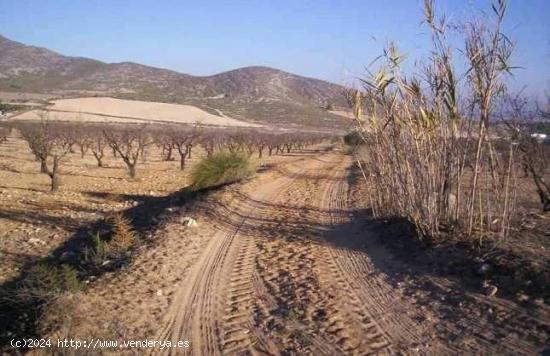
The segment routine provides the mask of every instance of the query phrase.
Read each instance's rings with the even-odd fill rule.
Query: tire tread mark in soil
[[[282,233],[262,242],[262,253],[258,255],[257,264],[259,279],[267,292],[255,304],[256,322],[266,333],[281,334],[280,343],[290,347],[282,352],[290,353],[341,354],[355,352],[362,336],[355,331],[352,325],[348,325],[345,321],[349,316],[343,313],[334,303],[334,296],[330,289],[320,289],[316,267],[319,250],[318,245],[315,241],[316,237],[307,232],[298,237]],[[300,217],[318,224],[318,217],[310,205],[319,194],[319,182],[321,178],[305,181],[306,195],[300,197],[293,194],[287,197],[286,201],[292,201],[295,207],[301,206],[305,209],[297,209]],[[334,169],[335,161],[320,161],[325,164],[313,171],[316,175],[319,171]],[[281,222],[290,220],[292,211],[288,212],[283,208],[278,215]]]
[[[368,264],[367,256],[363,253],[346,248],[334,248],[328,245],[323,249],[324,255],[320,260],[329,262],[319,265],[323,275],[329,274],[333,277],[326,277],[329,281],[333,279],[337,281],[340,305],[344,308],[350,308],[352,312],[347,322],[359,322],[364,332],[364,339],[359,349],[365,352],[379,353],[396,353],[394,343],[400,340],[392,340],[390,333],[382,327],[381,319],[388,318],[388,312],[383,305],[390,300],[380,292],[380,283],[373,283],[377,278],[373,270]],[[328,210],[327,222],[333,226],[339,226],[350,222],[350,211],[347,205],[348,189],[346,180],[342,173],[346,172],[350,161],[344,160],[341,167],[334,171],[333,176],[327,181],[321,205]],[[409,326],[399,325],[399,334],[404,333],[409,340],[415,340],[418,336],[413,332],[408,332]]]
[[[171,339],[173,343],[182,340],[191,340],[191,349],[184,352],[197,354],[220,355],[231,346],[231,341],[239,341],[242,345],[233,345],[235,353],[243,345],[243,350],[257,341],[253,342],[245,338],[239,339],[231,339],[232,330],[240,325],[243,319],[235,320],[231,323],[226,322],[232,318],[227,314],[223,319],[225,307],[229,304],[230,311],[235,295],[235,284],[231,285],[231,272],[235,266],[243,273],[249,273],[249,279],[252,279],[251,259],[254,255],[254,239],[239,237],[240,230],[245,224],[247,219],[242,219],[235,230],[234,222],[229,224],[232,228],[223,227],[216,235],[212,237],[194,266],[181,284],[164,319],[163,326],[155,338],[162,340]],[[274,196],[278,195],[278,190],[288,187],[295,177],[291,176],[279,178],[275,181],[267,184],[276,188],[271,190],[270,195]],[[236,300],[245,301],[241,317],[248,313],[249,321],[251,312],[246,306],[250,296],[251,290]],[[246,215],[252,216],[251,211],[252,206],[246,206],[239,216]],[[167,353],[173,353],[178,350],[167,350]],[[248,252],[240,257],[239,252]],[[230,221],[236,219],[231,216]],[[229,294],[225,293],[228,287]],[[238,281],[233,277],[233,282]],[[299,170],[296,175],[300,174]]]

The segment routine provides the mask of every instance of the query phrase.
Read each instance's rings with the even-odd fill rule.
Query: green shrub
[[[192,188],[196,190],[217,186],[228,183],[236,182],[252,175],[255,171],[254,166],[251,162],[249,156],[241,152],[219,152],[209,157],[204,158],[192,171]]]
[[[361,135],[355,130],[350,132],[344,136],[344,140],[345,144],[349,146],[354,147],[360,144],[361,144],[362,140]]]
[[[108,243],[102,240],[99,231],[94,234],[92,233],[89,234],[90,242],[90,246],[85,248],[83,258],[86,263],[92,266],[100,266],[103,262],[107,260],[108,254],[109,254]]]
[[[76,270],[68,265],[57,266],[45,263],[40,263],[30,268],[27,272],[24,279],[19,284],[16,292],[19,299],[23,300],[47,302],[54,299],[65,292],[73,292],[79,290],[81,286]]]

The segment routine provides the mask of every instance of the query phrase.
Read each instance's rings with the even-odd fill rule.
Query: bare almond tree
[[[40,162],[40,173],[48,173],[47,164],[47,160],[49,153],[51,150],[51,143],[48,139],[50,136],[50,131],[51,129],[46,112],[40,112],[39,115],[41,119],[40,123],[36,124],[30,123],[22,123],[18,125],[19,130],[23,138],[27,143],[36,160]]]
[[[57,191],[60,185],[60,180],[59,176],[62,159],[70,152],[74,142],[74,127],[66,125],[53,124],[45,120],[37,124],[27,124],[19,127],[23,138],[26,140],[31,150],[40,162],[41,168],[41,173],[47,174],[50,179],[50,187],[52,192]]]
[[[174,161],[173,153],[174,149],[169,132],[166,130],[157,130],[153,135],[156,146],[161,150],[162,159],[165,161]]]
[[[206,152],[208,157],[212,156],[217,146],[217,133],[211,130],[210,131],[202,132],[200,138],[198,141],[200,145]]]
[[[59,127],[50,138],[53,142],[50,153],[51,161],[51,169],[48,169],[47,173],[51,181],[51,191],[57,191],[59,187],[60,183],[59,175],[61,162],[64,157],[69,153],[70,153],[74,144],[74,132],[72,127]]]
[[[186,161],[191,151],[193,143],[197,139],[199,135],[197,129],[189,129],[175,128],[169,132],[170,141],[172,146],[176,149],[179,154],[180,158],[180,170],[184,170]]]
[[[538,125],[543,125],[549,122],[549,118],[545,115],[545,111],[539,108],[536,110],[529,110],[529,101],[519,94],[514,96],[509,95],[505,98],[503,120],[508,130],[509,134],[516,143],[520,153],[519,158],[523,169],[527,177],[531,177],[534,184],[544,212],[550,211],[550,182],[545,181],[545,176],[548,169],[550,145],[537,137],[537,133],[534,128]]]
[[[245,150],[246,142],[247,140],[245,136],[241,133],[234,133],[226,136],[224,140],[223,140],[225,148],[229,151],[233,153],[237,152],[241,152]]]
[[[90,148],[90,147],[93,141],[92,137],[91,136],[88,131],[89,129],[82,126],[82,124],[78,124],[75,128],[75,142],[79,149],[81,156],[83,159]]]
[[[97,162],[97,167],[103,167],[103,159],[105,155],[105,149],[108,145],[103,133],[100,129],[94,129],[90,135],[90,141],[89,148]]]
[[[278,135],[274,134],[271,135],[267,136],[266,137],[266,143],[268,151],[268,155],[271,156],[272,156],[274,150],[278,148],[279,144],[279,139]]]
[[[143,155],[145,147],[146,147],[152,143],[152,139],[146,129],[146,125],[142,125],[137,127],[127,127],[114,129],[103,129],[102,132],[109,146],[119,155],[126,165],[128,170],[129,175],[132,179],[136,177],[136,166],[141,155]]]
[[[269,140],[269,134],[261,134],[258,132],[254,132],[251,139],[252,139],[257,151],[258,151],[258,158],[262,159],[263,155],[263,152],[267,145]]]

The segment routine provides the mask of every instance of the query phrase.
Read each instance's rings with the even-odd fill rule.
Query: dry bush
[[[115,214],[112,219],[113,230],[113,234],[110,240],[107,245],[107,252],[117,255],[123,254],[128,251],[129,248],[133,246],[137,238],[136,234],[132,228],[130,222],[121,214]]]
[[[79,315],[75,312],[78,310],[80,294],[75,292],[67,292],[60,295],[43,306],[41,312],[41,316],[37,326],[37,329],[40,335],[50,335],[59,337],[60,339],[65,337],[70,334],[72,327],[79,318],[85,318],[85,315]],[[52,343],[52,347],[56,347],[57,343]],[[63,354],[63,350],[58,350],[59,354]]]
[[[110,219],[110,234],[105,231],[97,231],[89,235],[90,239],[88,247],[84,250],[83,255],[84,264],[93,269],[100,268],[109,263],[110,260],[124,259],[131,247],[135,245],[137,239],[137,235],[130,223],[121,213],[116,213]]]
[[[8,296],[10,302],[16,305],[20,303],[23,305],[35,305],[39,307],[39,311],[41,316],[36,329],[42,334],[69,327],[73,317],[73,313],[77,305],[77,297],[78,291],[82,289],[82,285],[74,268],[65,264],[60,266],[47,263],[40,263],[30,268],[16,287]]]
[[[376,216],[405,216],[416,226],[420,237],[436,239],[452,229],[457,235],[482,237],[489,235],[506,236],[514,210],[515,146],[505,137],[500,138],[490,130],[494,101],[504,90],[502,76],[510,70],[507,62],[512,50],[512,44],[500,31],[506,8],[504,1],[499,1],[493,6],[495,25],[491,28],[476,20],[460,25],[448,26],[444,19],[436,19],[433,1],[425,0],[425,22],[431,31],[433,49],[426,65],[418,72],[407,76],[401,68],[404,57],[391,42],[381,57],[382,62],[376,71],[368,73],[361,90],[350,90],[347,94],[348,100],[353,106],[358,132],[365,143],[358,151],[366,182],[371,206]],[[467,45],[464,51],[468,69],[463,76],[455,70],[454,52],[447,39],[447,31],[458,28]],[[497,140],[506,141],[506,155],[499,154],[494,147]],[[462,87],[459,83],[459,78],[467,79]]]

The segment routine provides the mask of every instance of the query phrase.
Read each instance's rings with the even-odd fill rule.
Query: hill
[[[209,76],[195,76],[129,62],[117,63],[108,63],[86,58],[65,56],[45,48],[24,45],[0,36],[0,91],[40,93],[47,93],[62,97],[89,96],[108,96],[119,98],[195,105],[205,110],[213,112],[220,110],[237,119],[267,123],[277,126],[316,127],[341,127],[347,124],[348,119],[322,109],[328,104],[335,106],[344,106],[343,87],[321,80],[304,77],[272,68],[255,66],[237,69]]]

